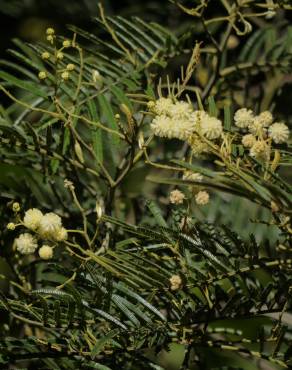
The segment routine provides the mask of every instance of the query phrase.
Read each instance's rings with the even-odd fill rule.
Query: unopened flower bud
[[[144,142],[144,137],[143,132],[140,132],[138,138],[138,145],[140,150],[142,150],[144,146],[145,140]]]
[[[61,52],[57,52],[56,57],[57,59],[62,60],[64,56],[65,55]]]
[[[42,59],[46,60],[50,58],[50,53],[48,52],[43,52],[41,56],[42,58]]]
[[[93,70],[92,74],[92,78],[94,83],[102,83],[103,79],[99,71],[97,70]]]
[[[70,76],[68,72],[66,71],[65,71],[61,74],[61,78],[64,80],[68,80]]]
[[[47,78],[47,73],[44,71],[40,71],[38,75],[39,79],[43,80]]]
[[[12,206],[12,210],[15,212],[19,212],[20,210],[20,204],[18,202],[14,202]]]
[[[54,36],[52,35],[48,35],[47,37],[47,41],[48,41],[52,43],[53,43],[54,39]]]
[[[75,69],[75,65],[71,63],[67,65],[66,68],[68,71],[73,71]]]
[[[55,34],[55,30],[54,29],[50,27],[51,28],[47,28],[46,33],[48,35],[54,35]]]
[[[69,40],[64,40],[63,43],[63,47],[67,48],[71,46],[71,41]]]
[[[53,248],[47,245],[43,245],[39,250],[39,254],[40,258],[44,259],[45,260],[51,259],[53,256]]]

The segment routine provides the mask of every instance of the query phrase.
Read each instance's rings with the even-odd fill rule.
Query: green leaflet
[[[91,358],[94,359],[109,341],[111,341],[114,337],[118,335],[119,331],[118,329],[113,329],[115,330],[112,330],[103,337],[97,341],[92,350],[91,351]],[[110,369],[101,365],[103,367],[97,367],[97,369],[103,370]]]
[[[91,126],[91,132],[93,147],[96,156],[99,162],[103,163],[103,150],[102,133],[101,129],[95,126]],[[99,117],[98,117],[96,105],[93,99],[87,101],[87,103],[90,115],[92,120],[96,122],[100,121],[99,120]]]
[[[106,95],[99,95],[97,99],[98,99],[101,114],[100,115],[100,119],[105,121],[108,126],[109,127],[115,130],[118,130],[118,126],[116,122],[115,114],[114,113],[111,105]],[[112,135],[111,138],[112,142],[117,146],[120,140],[116,135]]]
[[[0,78],[5,81],[6,81],[14,87],[16,86],[20,88],[30,92],[33,96],[39,96],[43,98],[47,98],[48,96],[47,92],[42,89],[36,84],[32,82],[24,81],[8,73],[9,72],[0,71]]]

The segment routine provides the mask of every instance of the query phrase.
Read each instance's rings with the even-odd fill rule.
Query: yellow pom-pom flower
[[[52,212],[45,214],[40,221],[39,228],[38,230],[40,234],[43,238],[54,238],[54,236],[62,227],[62,221],[60,217],[56,214]]]
[[[20,235],[19,236],[19,237],[15,239],[16,248],[19,253],[24,254],[29,254],[34,253],[37,248],[37,243],[36,239],[30,234],[28,233],[24,233]]]
[[[199,205],[204,205],[208,204],[209,200],[210,197],[208,192],[206,191],[200,191],[196,194],[195,199],[196,203]]]
[[[268,134],[276,144],[281,144],[287,142],[287,141],[289,137],[289,129],[285,124],[280,122],[277,122],[270,126],[270,127],[268,131]]]
[[[39,250],[38,252],[41,259],[48,260],[52,258],[53,256],[53,248],[48,245],[43,245]]]
[[[169,199],[170,203],[175,204],[182,204],[185,198],[185,195],[179,190],[177,189],[170,192],[170,194]]]
[[[31,230],[35,231],[40,225],[40,222],[43,216],[42,212],[39,210],[35,208],[32,208],[25,212],[24,218],[23,221],[24,226]]]

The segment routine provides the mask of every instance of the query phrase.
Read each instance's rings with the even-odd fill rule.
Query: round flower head
[[[20,234],[18,238],[15,239],[16,247],[17,251],[21,253],[22,254],[29,254],[34,253],[37,248],[37,242],[36,240],[31,234],[27,233],[22,233],[24,234]]]
[[[242,137],[242,143],[244,147],[250,148],[255,144],[256,140],[256,138],[251,134],[247,134]]]
[[[162,97],[163,98],[159,98],[155,103],[155,107],[154,105],[153,110],[156,114],[161,115],[165,115],[169,114],[169,112],[172,106],[174,105],[171,99]]]
[[[31,230],[35,231],[39,226],[40,224],[41,218],[42,220],[43,215],[41,211],[35,208],[31,209],[30,208],[27,212],[26,210],[23,221],[24,226]]]
[[[58,229],[54,235],[54,239],[59,242],[66,240],[68,236],[67,231],[64,227],[61,227],[59,230]]]
[[[20,204],[18,202],[14,202],[12,205],[12,210],[15,212],[19,212],[20,210]]]
[[[7,229],[12,231],[15,230],[16,226],[13,222],[11,222],[7,224]]]
[[[57,59],[62,60],[64,58],[64,54],[61,52],[57,52],[56,57]]]
[[[183,140],[187,139],[195,130],[195,122],[187,119],[179,120],[175,120],[171,118],[164,115],[161,115],[154,118],[151,124],[151,127],[155,135],[157,136],[169,138],[175,138]]]
[[[69,63],[66,67],[67,70],[69,71],[73,71],[75,69],[75,65],[71,63]]]
[[[170,192],[170,194],[169,199],[170,203],[175,204],[182,204],[185,198],[185,195],[179,190],[177,189]]]
[[[197,173],[190,171],[186,171],[183,175],[183,179],[186,180],[194,181],[199,182],[201,182],[203,180],[203,176],[199,173]]]
[[[205,191],[200,191],[196,194],[195,199],[196,203],[199,205],[204,205],[208,204],[209,200],[209,193]]]
[[[250,156],[254,157],[258,159],[268,159],[269,153],[269,148],[265,141],[256,141],[254,145],[251,147],[250,152]]]
[[[177,121],[176,122],[175,119],[172,119],[173,128],[172,126],[172,134],[174,138],[177,138],[181,140],[187,140],[194,132],[196,128],[196,123],[192,120],[191,120],[187,118],[186,119],[182,119]]]
[[[54,29],[50,27],[51,28],[47,28],[46,33],[48,35],[54,35],[55,34],[55,30]]]
[[[260,113],[258,117],[258,119],[261,123],[263,127],[267,127],[271,125],[273,121],[273,117],[272,113],[268,111],[263,111],[265,112]]]
[[[172,125],[170,118],[164,115],[162,115],[154,118],[151,124],[151,127],[153,131],[156,136],[172,138],[171,133],[169,129],[170,125]]]
[[[46,41],[48,41],[52,43],[53,43],[54,39],[54,36],[52,35],[48,35],[46,39],[48,40]]]
[[[69,40],[64,40],[63,43],[63,47],[66,48],[70,47],[71,45],[71,41]]]
[[[179,119],[183,118],[187,119],[189,116],[193,111],[193,110],[190,104],[184,101],[177,101],[176,103],[171,105],[168,113],[172,118]]]
[[[254,117],[252,110],[248,110],[247,108],[242,108],[238,110],[237,110],[234,116],[234,121],[236,126],[240,128],[246,128],[250,125],[252,124]]]
[[[252,122],[248,127],[250,132],[256,135],[263,134],[267,133],[266,132],[266,127],[267,127],[271,124],[273,120],[273,116],[272,115],[269,111],[264,111],[266,112],[263,112],[257,116],[255,116]]]
[[[41,79],[42,80],[47,78],[47,73],[44,71],[40,71],[38,75],[39,79]]]
[[[180,276],[178,275],[174,275],[168,280],[170,281],[171,289],[172,291],[177,290],[181,288],[182,284],[182,280]]]
[[[43,52],[41,56],[42,58],[42,59],[46,60],[50,58],[50,53],[48,52]]]
[[[65,71],[61,74],[61,78],[64,80],[68,80],[70,76],[69,73],[70,72]]]
[[[283,123],[277,123],[277,122],[273,124],[270,127],[268,131],[269,137],[271,137],[273,141],[277,144],[279,144],[283,143],[287,141],[289,137],[289,128]]]
[[[60,217],[56,214],[51,212],[45,214],[40,221],[39,230],[41,236],[46,237],[51,237],[55,234],[60,230],[62,226],[62,222]]]
[[[221,121],[214,117],[210,117],[210,116],[206,114],[202,118],[200,129],[202,134],[208,139],[211,140],[219,138],[221,135],[223,130]]]
[[[47,245],[43,245],[39,250],[38,252],[40,257],[41,258],[45,260],[51,259],[53,256],[53,248]]]

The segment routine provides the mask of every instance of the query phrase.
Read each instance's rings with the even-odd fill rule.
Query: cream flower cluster
[[[23,218],[23,221],[16,225],[10,222],[6,227],[10,230],[14,230],[16,226],[22,225],[23,226],[30,231],[34,233],[34,235],[28,232],[20,234],[15,240],[16,250],[22,254],[31,254],[35,252],[38,247],[38,240],[47,240],[53,243],[63,241],[67,239],[67,230],[63,227],[61,218],[56,214],[51,212],[44,214],[37,208],[33,208],[26,211]],[[50,259],[53,255],[53,247],[45,244],[39,250],[39,256],[43,259]]]
[[[243,145],[247,147],[251,147],[252,138],[252,134],[255,138],[259,137],[262,139],[271,138],[274,143],[279,144],[285,143],[289,138],[289,130],[287,126],[283,123],[277,122],[273,123],[273,116],[271,112],[267,111],[262,112],[258,115],[254,115],[253,111],[245,108],[240,108],[242,109],[237,110],[234,116],[234,121],[236,126],[241,129],[247,129],[251,133],[243,137]]]
[[[148,107],[155,115],[155,116],[151,124],[151,128],[156,136],[168,138],[176,138],[182,140],[189,140],[192,135],[196,132],[201,134],[211,141],[220,137],[223,130],[221,121],[214,117],[209,116],[205,111],[195,111],[189,102],[179,101],[173,102],[171,98],[165,98],[161,97],[155,102],[149,102]]]
[[[67,231],[62,225],[62,221],[60,217],[56,214],[52,212],[44,214],[38,209],[33,208],[26,211],[23,220],[23,225],[30,230],[37,232],[42,239],[46,239],[54,241],[59,241],[66,240],[67,236]]]
[[[261,160],[268,160],[270,155],[271,147],[270,148],[271,143],[282,144],[288,141],[289,137],[289,129],[284,123],[278,122],[273,122],[273,115],[268,111],[261,112],[259,115],[254,115],[254,111],[243,108],[237,110],[234,116],[235,125],[240,129],[244,129],[250,132],[242,136],[242,143],[244,147],[249,149],[249,155]]]

